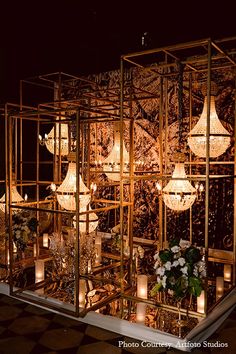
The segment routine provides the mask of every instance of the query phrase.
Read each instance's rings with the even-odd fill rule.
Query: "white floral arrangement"
[[[35,238],[37,229],[38,222],[36,218],[35,217],[31,217],[27,212],[19,212],[15,214],[13,214],[13,224],[12,228],[13,236],[13,240],[15,243],[17,248],[23,251],[24,251],[27,246],[28,241],[32,240]]]
[[[158,291],[163,291],[173,296],[178,300],[188,295],[200,296],[204,282],[203,280],[206,276],[206,269],[205,262],[199,248],[193,245],[187,240],[177,240],[175,239],[170,242],[168,249],[161,250],[154,255],[155,264],[154,268],[157,275],[157,282],[152,290],[153,297]]]

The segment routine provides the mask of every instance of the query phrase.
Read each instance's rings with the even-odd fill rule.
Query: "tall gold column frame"
[[[120,273],[121,291],[121,295],[125,294],[124,293],[124,238],[124,208],[123,204],[124,200],[124,194],[123,165],[123,161],[124,163],[123,154],[123,141],[124,137],[123,130],[123,112],[124,90],[124,66],[123,57],[121,57],[120,64],[120,73],[121,77],[120,86],[120,235],[121,249],[120,254],[121,260]],[[123,317],[123,307],[122,305],[121,312],[121,317]]]
[[[208,56],[207,71],[207,115],[206,138],[206,174],[205,203],[205,252],[206,272],[207,276],[206,277],[206,281],[205,283],[207,287],[208,285],[208,258],[209,236],[209,199],[210,177],[210,123],[210,106],[211,84],[211,40],[208,40],[208,48],[207,52]],[[207,291],[205,291],[204,313],[206,314],[207,312],[207,305],[208,307],[207,298]]]
[[[234,109],[234,212],[233,231],[233,286],[235,286],[236,284],[236,176],[235,178],[236,174],[236,69],[234,70],[235,82],[235,87],[234,104],[235,102]]]
[[[189,131],[193,130],[192,129],[192,75],[193,74],[189,73]],[[189,227],[190,234],[189,232],[190,243],[192,244],[193,239],[193,235],[192,214],[192,205],[190,208],[189,214],[190,213],[189,217],[190,221],[190,229]],[[192,152],[190,148],[189,150],[189,163],[190,161],[189,169],[189,173],[191,177],[192,175],[192,163],[191,165],[192,159]],[[191,182],[191,178],[190,176],[190,180]]]
[[[165,141],[164,146],[165,144],[164,155],[164,174],[167,175],[167,155],[168,135],[168,77],[164,77],[164,84],[165,110]],[[167,207],[163,202],[164,210],[164,236],[165,248],[167,245],[167,221],[166,223],[167,217]],[[168,60],[167,58],[167,54],[165,52],[165,60],[166,64]],[[163,184],[162,187],[163,189]]]
[[[23,174],[23,140],[23,134],[22,136],[23,130],[23,125],[22,127],[23,121],[21,117],[20,119],[20,144],[19,149],[20,147],[20,185],[20,192],[21,196],[23,192],[22,188]],[[20,80],[20,112],[22,112],[23,108],[23,82],[24,81]]]
[[[8,106],[9,105],[5,104],[5,111],[4,115],[5,123],[5,226],[6,228],[9,224],[9,185],[8,187],[9,181],[9,140],[8,123],[9,125],[8,118]],[[9,236],[9,240],[6,239],[5,244],[5,253],[4,258],[5,264],[7,267],[8,250],[10,247],[10,238]],[[10,272],[12,271],[12,267],[10,262]],[[9,254],[11,257],[11,253],[9,249]],[[10,274],[10,280],[11,278],[11,272]],[[10,260],[11,262],[11,258],[10,256]]]
[[[159,141],[160,155],[159,159],[160,169],[160,176],[163,178],[163,129],[163,79],[164,78],[160,77],[160,92],[159,111]],[[159,198],[159,241],[160,241],[159,245],[162,250],[163,247],[163,202],[162,198]],[[163,187],[163,179],[162,179],[161,180],[161,187]]]
[[[12,210],[11,206],[12,202],[12,193],[11,189],[12,185],[12,117],[8,116],[9,123],[8,126],[8,144],[7,148],[8,152],[8,167],[7,165],[8,171],[8,189],[6,192],[6,196],[8,193],[8,205],[9,219],[8,223],[9,231],[9,248],[10,268],[10,274],[9,272],[10,278],[10,296],[13,292],[13,271],[12,273],[13,267],[13,244],[12,225],[13,227],[12,220]]]
[[[90,123],[88,122],[89,123],[85,123],[85,130],[87,137],[86,136],[87,152],[87,159],[85,166],[87,170],[86,169],[87,181],[87,186],[90,190],[91,191],[90,185],[91,181],[90,178],[91,178],[90,174],[91,158],[91,145],[90,147],[91,142],[90,133],[91,135]],[[86,214],[86,232],[89,232],[89,214]],[[90,108],[91,104],[91,101],[92,100],[88,99],[88,105]],[[86,206],[88,212],[89,208],[90,203]],[[90,113],[88,111],[88,117],[90,117]],[[85,146],[84,144],[83,149],[84,151]]]
[[[129,124],[131,125],[129,126],[130,132],[130,164],[130,181],[129,196],[129,200],[131,204],[128,208],[129,212],[129,220],[128,224],[129,228],[128,227],[129,232],[127,236],[129,241],[129,264],[130,262],[129,268],[130,272],[129,277],[129,284],[133,283],[132,282],[133,270],[134,272],[132,259],[133,251],[133,223],[134,217],[133,219],[134,205],[134,162],[135,164],[134,157],[134,127],[133,106],[133,93],[131,90],[130,95],[130,107],[129,112],[130,120]]]
[[[80,268],[80,256],[79,252],[80,248],[80,227],[79,223],[80,209],[80,185],[79,181],[80,181],[79,177],[80,169],[81,164],[80,163],[81,156],[80,151],[80,127],[81,129],[80,120],[80,110],[78,107],[76,114],[76,169],[76,176],[77,174],[76,183],[76,189],[77,193],[76,204],[76,228],[75,249],[75,287],[74,291],[75,297],[75,312],[76,316],[79,316],[79,290]]]
[[[38,115],[37,126],[37,133],[36,152],[36,199],[37,205],[36,203],[37,208],[36,215],[37,220],[39,221],[40,216],[39,211],[40,192],[39,189],[40,171],[39,151],[39,139],[38,139],[40,132],[40,119],[39,121],[40,115]],[[36,258],[38,259],[40,247],[39,249],[39,224],[37,227],[36,246]]]

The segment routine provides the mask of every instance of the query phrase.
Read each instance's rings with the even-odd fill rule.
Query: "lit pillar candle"
[[[137,297],[144,298],[142,299],[147,299],[147,281],[148,279],[146,275],[138,275],[137,278]],[[140,303],[142,302],[138,303],[137,302],[136,317],[136,323],[145,324],[146,309],[147,305],[144,303]]]
[[[35,260],[35,283],[36,283],[40,282],[44,280],[44,260]]]
[[[35,260],[35,283],[36,283],[40,282],[44,280],[44,260]],[[44,293],[44,289],[42,288],[35,291],[39,294],[43,294]]]
[[[231,265],[229,264],[224,264],[224,281],[229,282],[231,281]]]
[[[144,298],[142,299],[147,299],[147,276],[145,275],[138,275],[137,278],[137,297]]]
[[[101,245],[102,247],[101,240],[101,235],[97,235],[96,233],[95,240],[95,252],[96,256],[95,261],[95,265],[97,266],[101,264]]]
[[[49,248],[48,247],[48,233],[44,233],[43,236],[43,247]]]
[[[205,300],[205,292],[203,289],[199,297],[197,297],[197,312],[202,313],[204,314]]]
[[[138,303],[137,302],[136,315],[136,323],[145,324],[146,310],[146,306],[148,306],[144,303],[140,303],[142,302]]]
[[[85,298],[86,286],[85,279],[80,279],[79,282],[79,307],[83,307],[84,309],[85,305]]]
[[[37,255],[37,246],[35,243],[33,246],[33,256],[36,257]]]
[[[217,300],[223,296],[224,292],[224,278],[222,277],[216,277],[216,300]]]

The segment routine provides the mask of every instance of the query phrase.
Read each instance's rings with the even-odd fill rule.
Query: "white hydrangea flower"
[[[181,267],[186,263],[185,259],[182,257],[181,256],[178,260],[179,263]]]
[[[177,260],[175,260],[172,265],[172,267],[177,267],[179,265],[179,261]]]
[[[198,267],[195,265],[194,264],[193,275],[196,277],[198,277],[199,273],[198,275]]]
[[[172,296],[174,295],[174,291],[170,289],[168,289],[168,294]]]
[[[159,267],[157,270],[157,274],[160,274],[158,275],[163,276],[165,273],[165,268],[163,267]]]
[[[159,265],[159,261],[156,261],[154,265],[154,269],[157,269]]]
[[[182,273],[187,275],[188,274],[188,270],[187,266],[184,267],[179,269],[183,272]]]
[[[162,279],[162,284],[163,288],[166,288],[166,281],[167,277],[165,274]]]
[[[160,283],[161,281],[161,279],[158,275],[157,277],[157,282]]]
[[[180,247],[183,249],[189,248],[191,245],[190,241],[181,239],[179,243]]]
[[[171,268],[171,262],[169,261],[167,261],[164,266],[166,269],[166,270],[170,270]]]
[[[159,252],[158,252],[154,255],[153,259],[154,257],[154,260],[158,260],[159,258]]]
[[[171,251],[174,253],[175,253],[179,252],[180,248],[180,247],[176,245],[176,246],[171,247]]]

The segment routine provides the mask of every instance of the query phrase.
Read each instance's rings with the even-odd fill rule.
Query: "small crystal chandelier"
[[[46,145],[47,148],[50,153],[54,154],[59,155],[59,149],[62,156],[68,155],[69,142],[68,133],[68,124],[62,123],[56,123],[49,133],[50,134],[45,134],[44,140],[40,134],[39,136],[39,140],[41,145]],[[58,130],[60,130],[59,125],[61,128],[61,132]],[[55,127],[56,129],[56,134],[55,131]]]
[[[230,145],[230,134],[224,127],[217,116],[215,104],[215,99],[216,87],[214,83],[211,83],[212,87],[210,99],[210,119],[209,154],[210,157],[215,158],[223,154],[227,149]],[[188,144],[193,153],[198,156],[205,158],[206,156],[206,138],[207,116],[207,96],[205,96],[203,110],[199,120],[190,132],[188,139]]]
[[[118,122],[114,124],[114,144],[112,150],[108,156],[103,162],[103,170],[109,179],[113,181],[120,181],[120,123]],[[123,140],[123,154],[124,168],[124,172],[128,171],[129,158],[129,154],[126,149],[125,145]]]
[[[175,168],[173,173],[172,178],[164,188],[162,192],[165,205],[171,209],[177,211],[184,211],[190,208],[194,202],[196,198],[196,190],[187,179],[185,171],[184,164],[179,157],[179,159],[175,164]],[[157,185],[158,190],[159,189]]]
[[[75,153],[71,152],[68,156],[68,170],[65,178],[61,185],[58,188],[56,192],[58,202],[64,209],[74,211],[72,210],[76,210],[76,197],[78,193],[76,191],[76,172]],[[83,209],[89,204],[91,197],[89,189],[87,188],[82,179],[81,175],[79,175],[79,187],[80,193],[79,191],[80,208]]]
[[[17,188],[14,184],[11,189],[12,197],[12,202],[13,206],[15,204],[21,203],[25,200],[27,199],[27,195],[25,195],[25,199],[22,198],[22,197],[17,190]],[[5,208],[6,196],[5,194],[1,197],[0,202],[0,210],[5,213]],[[16,212],[17,210],[18,209],[13,209],[13,212]]]
[[[79,216],[79,227],[80,233],[91,233],[96,230],[96,229],[98,225],[98,216],[94,213],[89,213],[87,214],[83,214]],[[76,227],[76,216],[74,216],[73,221],[73,225],[75,229]],[[85,212],[86,210],[86,208],[82,209],[80,209],[80,212]],[[91,211],[92,210],[90,206],[89,207],[89,211]]]

